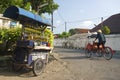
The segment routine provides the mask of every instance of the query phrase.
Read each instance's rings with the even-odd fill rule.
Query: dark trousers
[[[104,46],[106,42],[107,41],[102,41],[104,42],[99,42],[97,46],[98,46],[99,49],[100,47],[101,44],[104,49]]]

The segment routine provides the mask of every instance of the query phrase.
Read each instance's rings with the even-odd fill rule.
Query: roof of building
[[[5,17],[3,17],[3,14],[0,14],[0,19],[7,20],[9,20],[9,18]]]
[[[87,32],[91,29],[87,29],[79,28],[75,28],[76,34],[83,33],[89,33]]]
[[[109,34],[119,34],[120,32],[120,13],[118,14],[116,14],[111,16],[107,19],[103,21],[104,22],[97,25],[97,26],[90,30],[90,32],[94,32],[97,31],[97,30],[102,28],[102,24],[104,26],[108,26],[110,29],[111,33]]]

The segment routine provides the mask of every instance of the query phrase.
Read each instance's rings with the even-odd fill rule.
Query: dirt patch
[[[12,72],[14,71],[10,72],[8,71],[7,67],[3,67],[5,68],[1,67],[0,70],[0,80],[75,80],[75,78],[73,74],[71,72],[67,67],[67,63],[59,59],[59,55],[57,54],[53,54],[54,59],[47,64],[45,70],[41,74],[40,76],[36,76],[36,78],[33,74],[32,71],[26,72],[28,71],[24,70],[19,72]]]

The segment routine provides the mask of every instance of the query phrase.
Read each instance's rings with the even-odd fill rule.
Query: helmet
[[[102,33],[102,31],[100,29],[96,32]]]

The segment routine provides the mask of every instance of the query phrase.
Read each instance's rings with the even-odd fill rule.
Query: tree
[[[53,12],[54,10],[58,9],[59,5],[58,7],[58,3],[57,5],[53,0],[1,0],[0,3],[0,13],[3,13],[6,9],[7,8],[10,6],[14,5],[25,9],[29,11],[30,11],[30,7],[32,7],[32,11],[38,14],[46,13],[50,13],[49,14]],[[45,4],[47,3],[49,4],[41,8],[42,5]]]
[[[76,33],[75,29],[70,29],[69,31],[70,35],[74,35]]]
[[[70,36],[70,34],[66,32],[62,32],[62,34],[59,34],[59,38],[66,38]]]
[[[0,13],[3,13],[6,9],[7,8],[10,6],[15,5],[23,8],[24,4],[23,5],[24,0],[1,0],[0,3]]]
[[[53,0],[27,0],[27,2],[30,2],[33,10],[35,12],[38,14],[47,13],[51,14],[54,10],[58,9],[59,5],[58,7],[58,3],[57,5]],[[43,7],[42,8],[42,6],[43,6]]]
[[[108,26],[104,26],[102,29],[103,33],[106,34],[110,34],[110,28]]]

